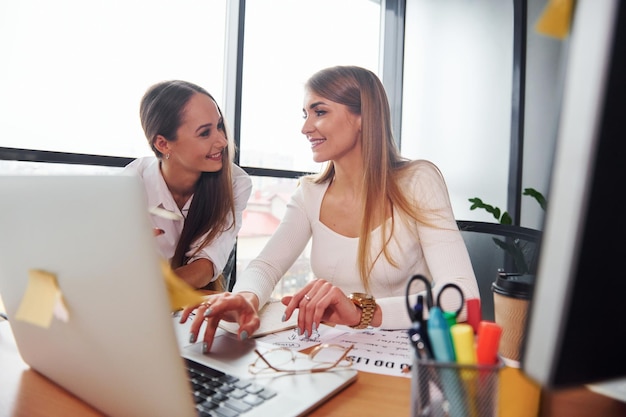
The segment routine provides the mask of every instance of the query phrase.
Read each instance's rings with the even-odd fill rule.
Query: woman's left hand
[[[299,308],[298,319],[298,331],[306,336],[310,336],[317,328],[321,322],[327,322],[351,326],[356,325],[360,322],[361,310],[344,294],[342,290],[323,279],[315,279],[310,282],[301,290],[292,296],[287,296],[282,298],[282,303],[287,306],[285,313],[286,319],[289,319],[295,310]]]

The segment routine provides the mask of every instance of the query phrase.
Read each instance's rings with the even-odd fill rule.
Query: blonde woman
[[[298,331],[309,336],[319,323],[327,322],[361,328],[370,326],[392,329],[406,329],[410,327],[404,296],[408,279],[414,274],[420,273],[430,278],[435,291],[446,283],[453,282],[461,288],[466,298],[479,298],[478,287],[466,247],[456,224],[444,179],[435,165],[425,160],[412,161],[401,157],[392,134],[388,101],[382,83],[373,72],[359,67],[342,66],[324,69],[313,75],[305,85],[302,132],[310,143],[314,161],[327,163],[321,174],[304,177],[291,199],[281,224],[259,255],[238,278],[232,293],[211,296],[208,302],[198,307],[199,313],[191,326],[190,341],[195,341],[204,319],[206,326],[203,349],[210,350],[217,325],[221,319],[238,322],[240,339],[245,339],[259,327],[258,309],[266,303],[276,284],[312,238],[311,267],[315,278],[294,295],[283,298],[286,320],[298,310]],[[192,308],[184,310],[181,321],[186,320]],[[442,303],[448,294],[454,298],[454,292],[444,292]]]

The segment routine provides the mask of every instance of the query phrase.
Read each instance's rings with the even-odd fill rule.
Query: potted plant
[[[535,274],[536,261],[536,248],[527,247],[529,242],[514,238],[502,239],[493,237],[494,243],[508,254],[514,265],[517,274]],[[479,197],[469,198],[469,200],[472,204],[469,210],[482,209],[492,214],[497,221],[501,224],[508,225],[512,225],[512,219],[507,211],[502,211],[499,207],[484,203]],[[532,188],[524,188],[522,195],[534,198],[544,211],[547,205],[545,197],[538,191]],[[529,252],[534,255],[528,255]]]

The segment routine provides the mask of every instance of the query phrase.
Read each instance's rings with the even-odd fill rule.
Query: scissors
[[[434,306],[438,307],[447,315],[449,315],[456,319],[462,310],[465,302],[465,298],[462,290],[457,284],[451,283],[447,283],[442,287],[438,294],[435,302],[434,302],[432,285],[426,277],[420,274],[415,274],[409,280],[406,289],[406,304],[408,313],[412,321],[423,321],[423,311],[424,307],[423,302],[423,298],[418,297],[418,301],[415,306],[411,307],[409,300],[410,290],[412,284],[415,280],[419,280],[424,283],[426,290],[426,306],[429,310]],[[441,297],[444,291],[451,289],[457,292],[460,300],[458,309],[454,310],[445,310],[441,303]],[[420,305],[420,300],[423,303]]]
[[[430,310],[435,306],[441,309],[449,325],[456,323],[456,319],[462,310],[465,300],[463,292],[459,286],[453,283],[448,283],[443,286],[437,295],[436,302],[434,302],[432,285],[426,277],[420,274],[416,274],[411,277],[407,284],[405,298],[407,310],[410,318],[413,324],[409,331],[409,335],[420,358],[432,358],[432,347],[428,337],[426,321],[424,317],[424,296],[420,294],[417,298],[417,303],[413,306],[410,305],[409,299],[411,286],[414,281],[419,280],[423,282],[425,286],[426,307]],[[459,295],[460,301],[458,309],[450,311],[445,310],[441,304],[441,297],[444,292],[450,289],[456,291]]]

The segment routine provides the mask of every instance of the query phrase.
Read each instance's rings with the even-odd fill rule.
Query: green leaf
[[[473,210],[477,208],[483,208],[484,206],[484,204],[480,198],[476,197],[475,198],[471,198],[467,200],[473,203],[470,208],[470,210]]]
[[[488,204],[485,204],[480,198],[476,197],[475,198],[471,198],[467,200],[473,203],[470,208],[470,210],[473,210],[477,208],[483,209],[492,214],[496,220],[500,221],[501,210],[497,207],[492,206]]]
[[[469,210],[482,209],[492,214],[497,221],[502,224],[513,224],[513,220],[507,211],[501,212],[500,208],[484,203],[480,198],[476,197],[468,199],[472,204]],[[545,197],[539,192],[533,188],[524,188],[522,195],[529,196],[535,199],[543,210],[546,210],[547,203]]]
[[[534,198],[538,203],[543,210],[546,210],[547,204],[545,197],[539,192],[533,188],[525,188],[523,192],[523,195],[529,196]]]

